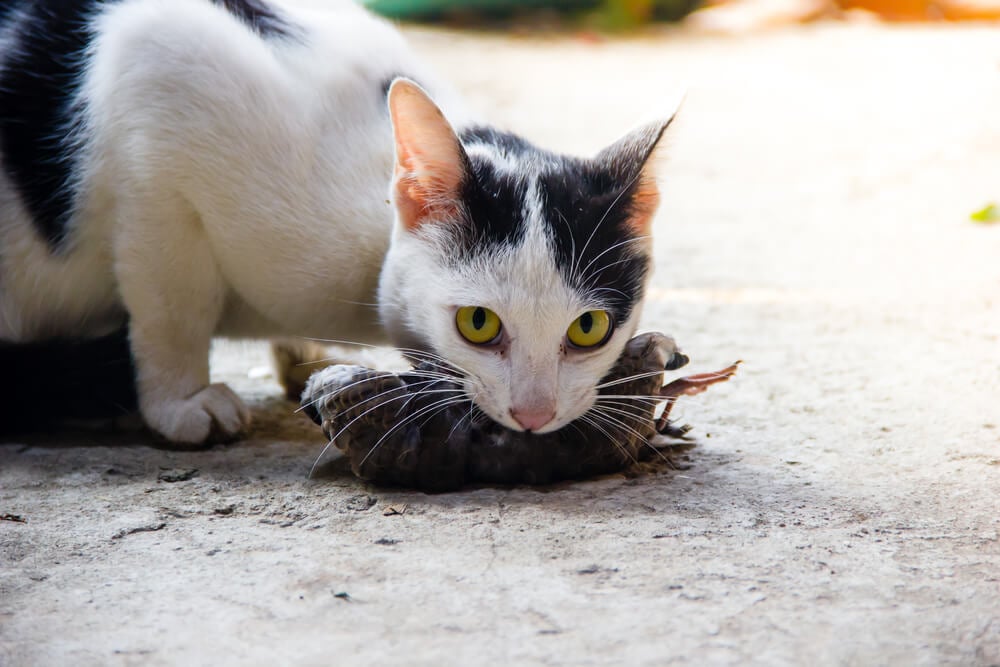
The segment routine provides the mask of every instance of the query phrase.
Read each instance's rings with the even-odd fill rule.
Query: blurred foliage
[[[1000,222],[1000,207],[992,203],[979,210],[974,212],[970,215],[970,219],[975,222],[982,223],[995,223]]]
[[[507,0],[364,0],[364,4],[371,10],[389,17],[400,19],[439,20],[455,14],[463,15],[477,13],[489,16],[493,16],[526,10],[553,9],[567,11],[573,11],[584,5],[596,3],[577,0],[521,0],[517,1]]]
[[[699,0],[603,0],[589,18],[596,27],[607,30],[617,31],[635,28],[651,21],[677,21],[700,5]]]
[[[636,28],[653,21],[678,20],[697,7],[701,0],[364,0],[367,7],[376,12],[391,18],[406,20],[458,22],[465,26],[491,24],[500,21],[512,21],[526,25],[532,23],[532,18],[544,15],[545,21],[550,24],[555,20],[567,27],[585,27],[608,31],[622,31]]]

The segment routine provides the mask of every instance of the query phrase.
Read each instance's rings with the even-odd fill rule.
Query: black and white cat
[[[0,338],[9,359],[24,350],[113,335],[126,325],[141,412],[148,425],[174,443],[194,443],[238,433],[248,425],[251,414],[233,390],[209,381],[208,352],[212,337],[311,337],[396,345],[439,355],[462,372],[467,395],[482,411],[510,428],[543,432],[559,428],[592,408],[597,384],[635,331],[651,264],[650,226],[659,198],[648,160],[670,119],[642,127],[590,160],[556,155],[475,121],[452,92],[419,64],[394,28],[352,4],[319,0],[3,0],[0,5]]]

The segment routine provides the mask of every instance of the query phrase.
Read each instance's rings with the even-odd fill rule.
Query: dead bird
[[[426,360],[405,373],[386,373],[355,365],[330,366],[312,375],[301,398],[303,409],[347,457],[356,476],[372,482],[438,492],[456,489],[468,483],[542,484],[621,471],[660,452],[652,441],[658,434],[682,438],[688,430],[669,420],[670,409],[679,396],[697,394],[734,376],[739,362],[717,372],[687,376],[663,386],[663,371],[680,369],[690,361],[671,337],[661,333],[645,333],[630,339],[614,367],[598,385],[598,397],[592,410],[557,431],[539,434],[508,429],[482,414],[461,387],[460,379],[440,363]],[[655,409],[664,403],[664,410],[657,419]]]

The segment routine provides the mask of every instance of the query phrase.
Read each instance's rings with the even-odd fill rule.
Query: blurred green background
[[[473,22],[478,21],[517,20],[542,12],[551,17],[555,16],[568,23],[610,30],[626,29],[654,21],[668,21],[682,18],[699,5],[700,0],[365,0],[365,4],[371,9],[390,18],[408,20]]]

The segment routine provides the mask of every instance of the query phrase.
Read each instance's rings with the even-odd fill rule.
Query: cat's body
[[[151,262],[136,267],[140,283],[156,266],[155,256],[180,243],[186,252],[210,244],[213,267],[189,267],[209,274],[192,281],[202,288],[220,279],[225,285],[225,302],[218,320],[218,334],[244,336],[294,335],[365,339],[380,334],[374,303],[381,264],[389,243],[393,215],[386,201],[394,151],[383,86],[401,73],[426,79],[394,30],[350,5],[311,17],[308,48],[298,41],[302,26],[257,33],[244,18],[209,0],[127,0],[123,2],[21,2],[29,12],[42,13],[44,5],[74,5],[79,15],[91,14],[97,41],[75,95],[64,103],[77,104],[78,113],[63,115],[58,122],[73,123],[83,136],[78,148],[64,138],[58,147],[62,165],[48,164],[36,141],[19,184],[7,173],[0,177],[3,231],[0,339],[29,340],[69,332],[85,337],[121,323],[127,306],[130,261]],[[2,148],[24,130],[5,112]],[[19,51],[17,42],[7,39],[0,66]],[[321,281],[330,291],[303,289],[309,279]],[[4,109],[15,90],[0,85]],[[133,244],[119,236],[134,231],[144,235]],[[55,193],[70,193],[54,204],[40,204]],[[156,228],[165,228],[171,239],[155,239]],[[19,18],[17,2],[7,25]],[[26,190],[35,206],[21,204]],[[49,51],[51,59],[73,57]],[[56,34],[42,47],[60,43]]]
[[[250,414],[228,387],[209,384],[208,349],[211,337],[301,336],[381,344],[389,341],[431,351],[468,371],[470,396],[495,419],[537,430],[567,422],[618,354],[611,339],[631,337],[648,267],[645,229],[655,207],[655,186],[640,172],[664,125],[638,133],[603,158],[607,168],[542,152],[510,135],[474,127],[456,97],[418,64],[395,29],[352,5],[312,0],[8,0],[0,3],[0,337],[6,344],[102,336],[127,324],[142,413],[149,425],[172,441],[192,443],[244,429]],[[563,365],[565,327],[592,306],[609,309],[622,330],[572,364]],[[480,305],[503,315],[505,340],[473,346],[455,334],[455,309]],[[564,267],[619,262],[604,279],[588,276],[590,293]],[[463,149],[426,95],[411,83],[389,84],[402,74],[425,86],[462,136]],[[552,232],[552,206],[557,207],[565,232]],[[634,231],[636,243],[608,249]]]

